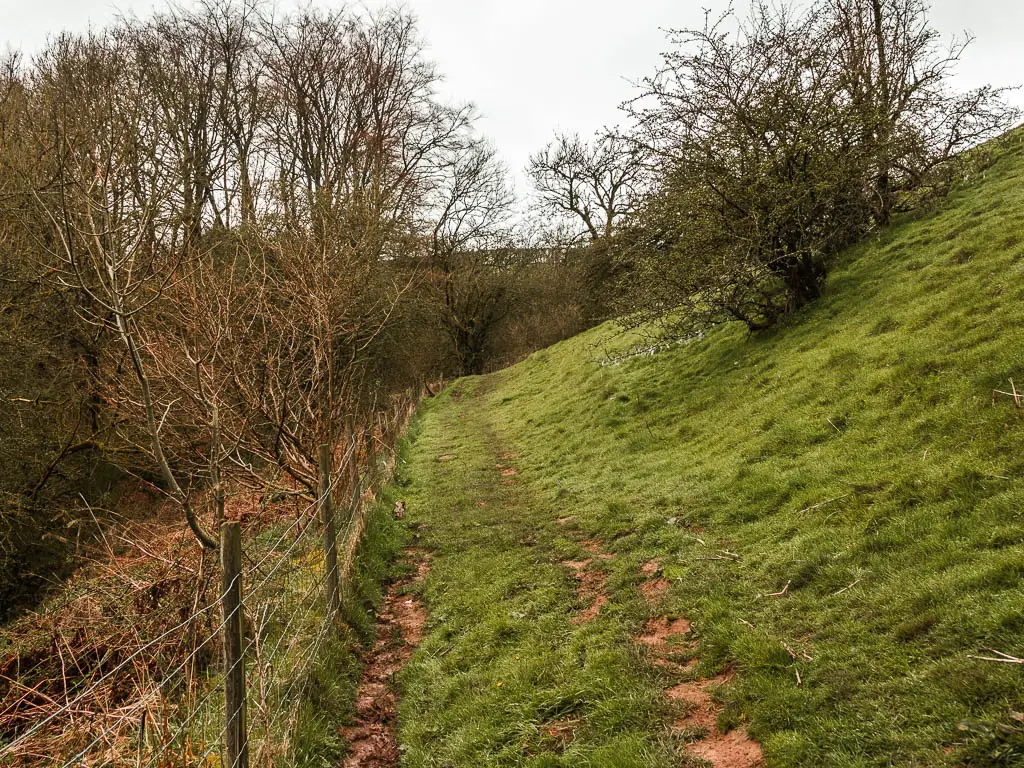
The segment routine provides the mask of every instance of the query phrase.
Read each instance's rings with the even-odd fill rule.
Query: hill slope
[[[460,381],[424,409],[413,428],[401,476],[414,538],[434,551],[434,566],[423,592],[431,616],[428,636],[405,673],[400,735],[408,765],[656,766],[685,763],[709,735],[743,725],[762,744],[768,766],[890,766],[1021,765],[1024,757],[984,729],[958,729],[960,722],[1009,723],[1012,710],[1024,708],[1024,666],[975,659],[998,652],[1024,656],[1024,423],[1008,397],[992,398],[1015,376],[1024,388],[1024,150],[1019,132],[999,162],[928,215],[900,224],[846,255],[831,279],[828,295],[787,327],[753,338],[737,326],[724,326],[702,340],[612,365],[600,363],[606,351],[627,343],[605,327],[571,339],[494,376]],[[715,719],[687,729],[686,705],[663,694],[686,681],[709,681]],[[692,621],[683,643],[660,655],[645,636],[651,618]]]

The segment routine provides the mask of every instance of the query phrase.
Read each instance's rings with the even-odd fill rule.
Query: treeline
[[[171,497],[202,546],[213,548],[226,494],[237,488],[316,495],[318,446],[326,442],[341,457],[348,432],[397,393],[442,377],[479,372],[576,331],[581,324],[575,269],[558,250],[542,249],[516,230],[507,173],[475,128],[472,106],[445,104],[434,95],[440,75],[425,57],[413,19],[405,13],[308,10],[285,16],[253,3],[212,0],[192,10],[178,9],[79,35],[62,34],[30,61],[11,53],[0,68],[0,604],[7,613],[67,562],[67,554],[104,516],[96,509],[125,474],[139,476]]]
[[[593,312],[622,316],[629,325],[657,322],[682,338],[700,333],[719,322],[740,321],[753,331],[771,328],[823,294],[830,265],[841,250],[889,224],[893,217],[931,203],[986,156],[965,151],[1010,129],[1019,116],[1004,100],[1005,91],[988,86],[957,94],[949,83],[970,36],[944,41],[930,25],[926,0],[818,0],[812,3],[754,3],[746,15],[731,11],[698,28],[670,32],[671,47],[657,72],[643,81],[637,97],[624,105],[629,127],[604,133],[591,142],[563,135],[530,160],[542,210],[561,218],[582,249]]]

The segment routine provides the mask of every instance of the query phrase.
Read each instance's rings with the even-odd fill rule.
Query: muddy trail
[[[732,680],[734,672],[730,669],[710,678],[702,678],[693,673],[697,666],[699,647],[692,634],[692,623],[686,618],[661,615],[649,620],[635,640],[647,649],[650,663],[666,671],[669,680],[675,682],[664,693],[674,714],[671,731],[688,742],[687,751],[717,768],[755,768],[763,764],[763,755],[759,744],[750,738],[742,727],[723,732],[717,724],[723,708],[715,702],[714,691]],[[643,564],[640,572],[647,578],[640,590],[647,602],[657,608],[661,597],[670,588],[670,583],[662,577],[659,561],[652,560]]]
[[[757,768],[764,763],[760,746],[741,727],[723,732],[717,724],[723,709],[714,700],[715,691],[732,680],[734,673],[729,670],[709,678],[696,676],[698,646],[691,633],[692,625],[687,618],[658,615],[647,621],[641,633],[635,636],[635,641],[646,650],[648,661],[664,672],[671,684],[663,693],[673,715],[670,733],[687,742],[687,752],[716,768]],[[570,620],[579,625],[594,620],[610,599],[604,573],[591,567],[595,562],[615,560],[615,555],[607,553],[598,539],[585,539],[578,542],[590,556],[583,560],[566,560],[561,562],[576,578],[579,601],[586,607]],[[651,560],[641,565],[640,572],[645,578],[639,590],[651,607],[657,610],[661,598],[670,587],[670,582],[662,576],[659,561]]]
[[[422,549],[407,548],[404,553],[406,561],[416,569],[413,574],[388,586],[377,618],[375,642],[363,656],[364,670],[357,692],[355,722],[340,731],[349,744],[349,751],[342,768],[392,768],[399,765],[400,755],[396,734],[398,704],[395,678],[423,639],[427,615],[422,605],[409,591],[409,587],[424,580],[430,568],[430,553]]]

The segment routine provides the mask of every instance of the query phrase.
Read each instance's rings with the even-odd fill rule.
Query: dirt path
[[[340,730],[351,746],[342,768],[393,768],[399,765],[400,754],[396,738],[397,705],[394,678],[411,656],[423,637],[427,614],[417,600],[408,593],[407,587],[424,579],[430,568],[429,552],[411,548],[406,550],[406,559],[417,568],[414,575],[389,585],[377,621],[376,640],[364,657],[365,668],[357,693],[355,723]]]
[[[651,663],[679,680],[663,694],[678,714],[670,730],[688,741],[687,751],[718,768],[757,768],[763,764],[763,755],[759,744],[748,737],[743,727],[724,732],[718,728],[718,717],[722,709],[713,699],[716,689],[732,680],[733,672],[729,671],[711,678],[694,678],[692,671],[697,664],[693,654],[697,647],[690,636],[691,624],[687,618],[663,616],[650,619],[634,641],[648,649]],[[582,560],[563,560],[561,564],[573,574],[577,581],[578,596],[585,609],[571,619],[576,625],[592,621],[609,601],[605,573],[594,568],[596,561],[612,561],[615,555],[605,552],[600,541],[593,539],[582,539],[578,544],[592,556]],[[657,606],[671,584],[662,576],[658,560],[645,562],[640,570],[645,579],[640,592],[651,606]]]
[[[547,485],[545,458],[508,439],[504,401],[493,397],[494,378],[466,382],[423,412],[412,450],[406,455],[404,497],[410,502],[406,520],[435,554],[430,593],[431,631],[415,656],[403,645],[406,666],[401,704],[402,759],[425,768],[538,765],[668,765],[700,756],[717,768],[754,768],[761,764],[760,748],[739,729],[720,734],[716,687],[729,679],[697,680],[691,660],[696,649],[688,622],[667,609],[671,584],[654,561],[637,578],[632,539],[579,516],[571,490]],[[393,695],[386,700],[384,717],[376,717],[374,696],[387,690],[388,667],[404,664],[382,654],[360,692],[360,727],[353,730],[354,751],[367,756],[350,760],[345,766],[397,766]],[[637,612],[638,581],[654,618],[646,627],[628,628]],[[658,673],[636,663],[638,643]]]

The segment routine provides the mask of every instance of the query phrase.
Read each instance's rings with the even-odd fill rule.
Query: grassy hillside
[[[665,733],[672,716],[659,693],[670,681],[631,640],[651,615],[687,616],[692,621],[702,675],[733,669],[736,676],[720,691],[722,728],[745,722],[772,766],[897,766],[1024,765],[1024,753],[984,726],[1012,722],[1010,711],[1024,709],[1024,666],[973,659],[998,652],[1024,656],[1024,422],[1008,397],[993,401],[993,390],[1024,389],[1024,140],[1019,132],[996,164],[930,213],[898,225],[846,255],[830,280],[828,295],[786,327],[753,338],[737,325],[723,327],[699,341],[611,365],[600,361],[629,342],[603,327],[536,354],[520,365],[487,378],[463,380],[425,408],[414,429],[402,474],[417,539],[437,551],[425,592],[432,630],[406,674],[401,736],[409,765],[673,765],[686,750]],[[610,601],[592,623],[570,621],[579,604],[572,578],[558,565],[592,539],[615,558],[602,561]],[[660,604],[650,605],[640,596],[640,564],[657,557],[671,586]],[[558,742],[544,724],[574,722],[573,740]]]

